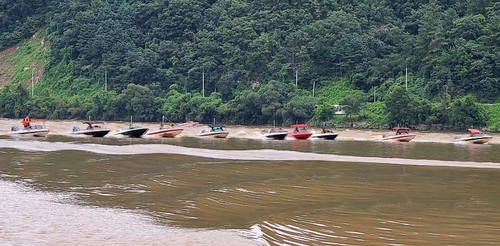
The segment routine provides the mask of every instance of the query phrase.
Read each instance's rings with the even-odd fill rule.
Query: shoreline
[[[338,128],[332,131],[339,133],[338,137],[333,141],[382,141],[382,134],[394,135],[394,131],[389,130],[369,129],[360,129]],[[455,136],[467,136],[469,132],[439,131],[441,132],[425,131],[411,131],[418,135],[411,142],[447,143],[460,144],[468,144],[470,143],[454,142]],[[270,125],[251,126],[235,125],[226,125],[226,129],[230,133],[228,138],[238,138],[263,139],[262,130],[268,130],[274,126]],[[50,131],[47,135],[59,135],[80,138],[85,136],[76,136],[71,134],[73,126],[84,126],[83,120],[46,120],[45,125]],[[123,137],[115,135],[116,132],[127,127],[130,122],[110,121],[105,123],[105,127],[111,131],[105,138],[116,138]],[[182,133],[175,137],[197,137],[200,132],[207,129],[207,125],[203,124],[197,124],[199,125],[182,127],[184,129]],[[4,127],[0,129],[0,135],[7,135],[13,125],[22,128],[21,119],[14,119],[0,118],[0,122]],[[150,131],[159,129],[160,123],[142,122],[134,122],[135,125],[149,128]],[[487,134],[494,137],[486,144],[500,144],[500,135],[496,134]],[[311,127],[310,130],[314,132],[318,132],[322,129],[315,127]],[[143,135],[143,138],[157,138],[159,137]],[[282,127],[285,131],[290,128]],[[322,141],[331,141],[333,140],[319,140]]]

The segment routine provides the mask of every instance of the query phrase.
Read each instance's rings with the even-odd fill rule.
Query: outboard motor
[[[16,126],[12,126],[11,129],[12,132],[18,131],[20,129]]]
[[[389,136],[387,134],[383,134],[383,138],[385,138]]]
[[[265,134],[269,132],[266,130],[262,130],[262,134]]]
[[[72,131],[75,132],[80,131],[80,128],[77,126],[73,126]]]

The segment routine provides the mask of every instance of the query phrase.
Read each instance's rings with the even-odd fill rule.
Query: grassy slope
[[[17,84],[21,83],[31,90],[32,73],[33,75],[33,81],[36,83],[42,81],[45,70],[44,69],[46,61],[46,56],[48,53],[48,46],[46,40],[46,32],[42,29],[36,33],[29,39],[20,43],[16,46],[14,51],[1,58],[4,63],[9,65],[10,69],[8,76],[12,79],[10,83]]]

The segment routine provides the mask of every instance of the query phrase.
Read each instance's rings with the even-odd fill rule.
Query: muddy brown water
[[[143,138],[134,140],[110,135],[101,139],[71,137],[69,131],[76,122],[58,122],[46,138],[16,139],[0,135],[0,217],[0,241],[8,245],[19,244],[53,245],[58,244],[222,245],[457,245],[499,244],[500,223],[500,147],[494,138],[490,144],[480,145],[451,143],[452,133],[420,133],[413,142],[397,143],[378,141],[382,132],[340,130],[339,139],[334,141],[312,140],[267,140],[260,137],[260,127],[229,126],[229,139],[203,139],[195,136],[204,126],[191,127],[174,139]],[[19,120],[3,120],[6,126]]]

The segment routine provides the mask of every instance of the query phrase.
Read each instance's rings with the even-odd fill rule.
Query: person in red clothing
[[[23,119],[22,123],[25,128],[31,128],[30,124],[31,120],[29,117],[29,115],[27,116]]]

